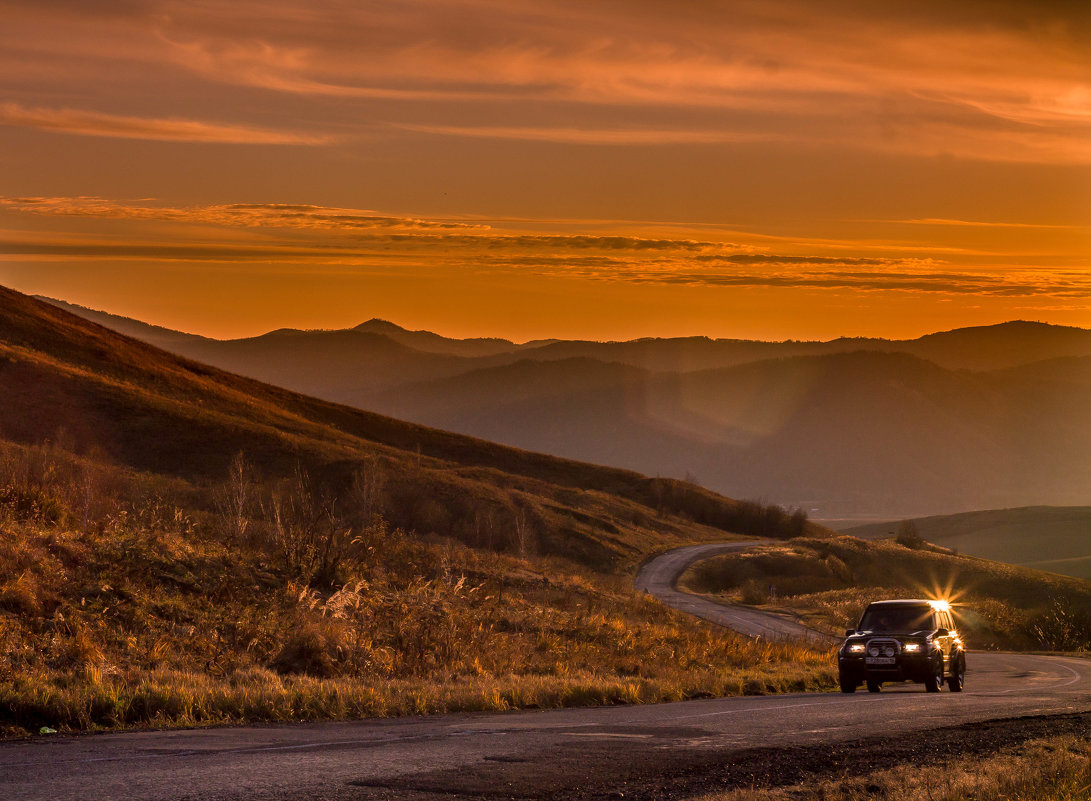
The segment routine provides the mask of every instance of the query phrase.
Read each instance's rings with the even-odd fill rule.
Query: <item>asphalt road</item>
[[[674,585],[678,577],[693,563],[720,554],[743,550],[770,542],[755,540],[744,542],[697,545],[674,549],[646,562],[639,571],[635,581],[636,588],[658,598],[669,606],[753,637],[762,637],[770,639],[805,639],[823,642],[834,642],[830,636],[803,625],[790,616],[773,614],[737,606],[720,604],[677,590]]]
[[[1091,711],[1091,661],[1072,658],[970,653],[966,692],[926,694],[919,685],[898,686],[878,694],[807,694],[703,700],[647,706],[593,708],[519,713],[455,715],[407,719],[47,738],[0,745],[0,798],[7,799],[299,799],[577,798],[652,797],[647,789],[666,776],[722,770],[759,748],[827,746],[870,736],[893,736],[904,742],[927,730],[1001,718]]]

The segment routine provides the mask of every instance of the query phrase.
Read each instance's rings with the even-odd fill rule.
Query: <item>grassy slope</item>
[[[954,553],[922,543],[920,547],[908,548],[891,541],[865,541],[843,536],[824,540],[800,539],[743,554],[718,557],[696,565],[682,578],[682,584],[693,591],[761,604],[774,604],[806,616],[813,623],[836,633],[855,626],[868,602],[890,598],[947,598],[955,603],[955,611],[970,648],[1022,648],[1056,650],[1091,650],[1091,582]],[[768,587],[776,587],[776,598],[769,598]]]
[[[968,554],[1091,580],[1091,507],[1024,507],[1015,509],[990,510],[953,515],[919,518],[912,520],[923,539]],[[868,539],[887,536],[899,526],[896,522],[853,527],[843,533]]]
[[[645,553],[697,539],[726,539],[735,523],[768,524],[757,511],[692,486],[511,449],[307,398],[181,359],[7,290],[0,290],[0,391],[6,403],[0,426],[0,734],[19,734],[45,725],[72,730],[135,726],[335,718],[457,710],[654,701],[706,695],[829,687],[829,656],[804,647],[760,644],[688,619],[634,594],[629,572]],[[229,461],[240,450],[259,468],[228,482]],[[340,554],[331,568],[318,570],[325,547]],[[373,517],[374,506],[409,535]],[[298,464],[311,474],[293,478]],[[239,515],[228,507],[241,497]]]
[[[285,475],[297,461],[342,479],[363,461],[379,461],[402,501],[386,510],[395,524],[465,538],[477,519],[489,513],[508,525],[524,508],[545,552],[571,554],[600,566],[634,563],[649,552],[683,541],[722,538],[724,528],[737,527],[737,503],[696,487],[505,447],[321,401],[239,377],[171,355],[18,293],[0,289],[0,384],[9,412],[0,423],[0,436],[25,444],[53,438],[60,432],[77,452],[97,453],[111,463],[203,481],[223,476],[234,453],[242,451],[271,474]],[[439,506],[439,512],[421,518],[422,508]]]

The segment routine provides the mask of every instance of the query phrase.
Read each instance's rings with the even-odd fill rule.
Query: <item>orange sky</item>
[[[1085,3],[917,2],[899,10],[863,2],[579,2],[404,0],[389,2],[110,0],[0,2],[0,283],[216,337],[246,335],[278,327],[343,327],[375,316],[452,335],[618,338],[686,334],[783,339],[860,335],[899,336],[1018,317],[1091,327],[1091,8]]]

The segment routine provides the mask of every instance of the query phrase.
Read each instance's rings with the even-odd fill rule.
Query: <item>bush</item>
[[[742,585],[740,599],[744,604],[759,605],[769,602],[769,594],[766,583],[759,579],[749,579]]]
[[[899,526],[895,539],[896,543],[910,549],[917,550],[924,548],[927,544],[921,535],[915,523],[910,520],[905,520]]]

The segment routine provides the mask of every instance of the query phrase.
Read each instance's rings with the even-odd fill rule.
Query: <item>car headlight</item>
[[[848,652],[853,653],[858,653],[863,654],[866,650],[866,646],[862,643],[853,643],[848,646]]]
[[[920,652],[922,646],[918,643],[903,643],[903,651],[907,653],[915,653]]]

